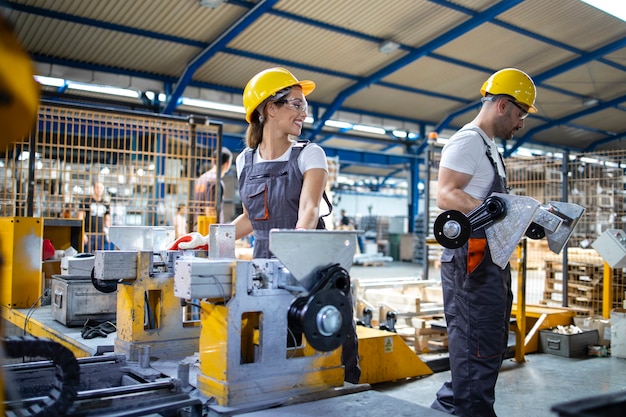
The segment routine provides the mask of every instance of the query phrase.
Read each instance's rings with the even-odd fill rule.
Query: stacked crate
[[[578,316],[593,316],[602,314],[604,265],[593,263],[569,262],[567,268],[568,289],[567,298],[567,306],[575,310]],[[543,297],[540,304],[551,306],[563,306],[563,281],[562,262],[547,260],[545,264],[545,285]],[[623,269],[614,269],[612,272],[614,296],[612,302],[612,308],[622,306],[625,285]]]

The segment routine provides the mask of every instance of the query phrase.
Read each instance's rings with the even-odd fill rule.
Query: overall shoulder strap
[[[324,189],[322,197],[325,203],[327,204],[328,208],[328,213],[325,214],[321,216],[321,218],[326,217],[331,214],[333,210],[333,206]],[[311,143],[310,140],[297,140],[296,145],[295,143],[294,148],[298,147],[301,150],[310,143]]]

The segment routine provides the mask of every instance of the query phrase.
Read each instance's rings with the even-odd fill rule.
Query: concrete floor
[[[612,357],[578,358],[567,358],[550,354],[536,353],[526,355],[526,362],[520,364],[511,359],[504,362],[496,388],[496,411],[499,416],[514,417],[551,417],[564,415],[550,410],[556,404],[618,392],[626,389],[626,359]],[[423,378],[401,382],[377,384],[373,388],[378,392],[425,407],[429,407],[442,383],[450,377],[450,371],[443,371]],[[367,279],[421,276],[422,266],[401,262],[393,262],[380,266],[353,266],[350,272],[352,279]],[[430,269],[429,274],[430,279],[437,279],[439,271]],[[590,416],[607,416],[610,414],[586,414]]]

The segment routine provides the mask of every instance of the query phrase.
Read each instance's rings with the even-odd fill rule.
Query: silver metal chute
[[[173,226],[109,226],[109,239],[118,249],[123,250],[148,251],[157,251],[166,250],[168,244],[171,244],[175,239],[175,231]]]
[[[300,284],[308,291],[313,287],[319,270],[331,264],[338,264],[348,272],[352,265],[357,243],[357,235],[356,231],[296,230],[282,230],[278,229],[270,231],[270,250]]]

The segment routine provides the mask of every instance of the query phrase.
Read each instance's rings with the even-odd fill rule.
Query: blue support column
[[[156,172],[155,181],[156,179],[154,200],[156,205],[155,210],[154,226],[158,226],[162,223],[166,226],[166,213],[162,214],[162,219],[158,209],[160,203],[165,209],[165,167],[167,147],[167,141],[162,134],[157,134],[156,142],[156,146],[159,150],[155,162],[155,168]]]

